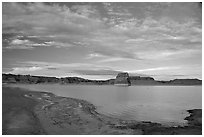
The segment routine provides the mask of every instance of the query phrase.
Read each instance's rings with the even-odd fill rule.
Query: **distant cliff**
[[[202,80],[196,79],[176,79],[168,81],[157,81],[153,79],[155,78],[150,77],[130,76],[129,77],[128,73],[119,73],[116,77],[116,79],[102,80],[91,80],[78,77],[66,77],[62,78],[50,77],[39,76],[23,75],[6,74],[2,74],[2,82],[5,83],[19,83],[38,84],[44,83],[44,84],[48,83],[52,84],[56,83],[63,84],[73,84],[92,85],[112,85],[116,84],[116,85],[120,84],[125,85],[202,85]]]
[[[131,85],[202,85],[202,80],[196,79],[176,79],[168,81],[158,81],[153,79],[155,78],[150,77],[146,77],[134,76],[130,76],[129,78],[131,82]]]
[[[202,85],[202,80],[196,79],[173,79],[175,80],[170,80],[169,83],[175,85]]]
[[[23,75],[4,74],[2,76],[2,82],[5,83],[27,83],[32,84],[47,83],[51,83],[68,84],[84,84],[105,85],[113,85],[114,83],[114,79],[104,80],[91,80],[78,77],[66,77],[62,78],[50,77],[39,76]]]

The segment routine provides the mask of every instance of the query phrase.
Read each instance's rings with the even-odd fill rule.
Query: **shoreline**
[[[34,106],[32,110],[36,117],[37,118],[33,121],[40,120],[36,123],[40,124],[39,129],[35,129],[42,132],[37,132],[35,133],[44,134],[51,134],[49,135],[64,134],[68,135],[80,134],[84,135],[89,134],[99,134],[107,135],[114,134],[118,135],[125,134],[150,134],[148,135],[159,134],[167,135],[172,134],[179,134],[181,135],[188,134],[192,135],[197,134],[202,134],[202,110],[200,109],[187,110],[191,116],[186,117],[185,120],[188,120],[188,126],[166,127],[159,123],[155,123],[147,121],[123,120],[115,118],[100,114],[96,111],[96,107],[92,104],[84,100],[66,97],[57,96],[52,93],[47,92],[43,92],[25,91],[19,88],[3,87],[3,98],[5,96],[4,92],[6,92],[9,90],[19,90],[24,98],[37,102]],[[6,131],[13,130],[7,128],[10,123],[9,122],[5,123],[3,121],[3,128],[8,130]],[[10,115],[11,111],[7,114],[3,114],[4,119],[6,115]],[[17,132],[13,132],[17,134],[23,134],[16,131]],[[25,123],[29,125],[29,122],[25,121]],[[3,109],[5,106],[3,102]],[[32,134],[33,132],[29,133]]]
[[[55,77],[41,76],[23,75],[7,74],[3,74],[2,77],[3,77],[2,80],[3,83],[7,82],[8,83],[25,83],[29,84],[31,83],[35,84],[42,83],[51,83],[70,84],[91,85],[110,85],[119,84],[119,83],[115,81],[124,81],[121,83],[126,84],[128,84],[128,86],[133,85],[188,85],[202,85],[202,80],[195,78],[177,79],[167,80],[157,80],[152,77],[131,76],[127,73],[127,72],[120,72],[116,77],[116,78],[100,80],[87,79],[79,77]]]
[[[48,85],[46,84],[52,85],[56,85],[54,84],[66,86],[72,85],[77,86],[75,85],[90,86],[121,86],[123,85],[119,85],[115,84],[117,85],[111,84],[95,84],[79,83],[68,83],[64,84],[60,83],[13,83],[3,82],[2,85],[26,85],[24,84],[28,85],[26,84],[31,85]],[[201,85],[197,84],[188,85],[182,84],[132,84],[131,86],[127,86],[125,85],[124,87],[139,86],[202,86],[202,83]]]

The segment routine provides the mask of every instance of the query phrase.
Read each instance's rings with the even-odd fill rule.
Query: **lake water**
[[[128,120],[150,121],[154,122],[158,122],[167,125],[184,125],[187,121],[184,120],[185,117],[189,115],[185,110],[191,109],[202,108],[202,86],[131,86],[127,87],[111,86],[81,85],[60,85],[56,84],[52,85],[49,84],[45,85],[41,84],[37,85],[26,85],[12,85],[15,86],[26,88],[31,90],[52,92],[53,93],[60,96],[70,97],[87,100],[93,104],[97,107],[97,111],[106,115]]]

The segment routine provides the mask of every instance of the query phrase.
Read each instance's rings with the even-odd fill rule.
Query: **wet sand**
[[[3,87],[2,90],[2,133],[3,135],[8,134],[18,135],[21,134],[45,134],[45,133],[42,126],[41,125],[37,115],[35,114],[34,109],[38,102],[32,99],[30,99],[23,96],[29,92],[22,90],[18,88],[13,88]]]
[[[188,120],[188,126],[180,127],[166,127],[158,123],[154,123],[146,121],[123,120],[111,117],[101,114],[97,113],[95,106],[87,101],[78,99],[56,96],[54,94],[45,92],[39,92],[25,91],[19,88],[2,87],[3,97],[3,134],[33,134],[68,135],[81,135],[79,134],[85,135],[89,134],[96,135],[98,134],[101,135],[142,134],[150,134],[148,135],[159,134],[167,135],[172,134],[179,134],[183,135],[187,134],[192,135],[198,134],[202,134],[202,109],[188,110],[190,116],[185,118]]]

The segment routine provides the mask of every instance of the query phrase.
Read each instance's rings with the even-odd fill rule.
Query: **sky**
[[[47,76],[66,77],[76,76],[91,79],[104,79],[115,78],[119,72],[127,72],[132,76],[151,76],[158,80],[168,80],[178,78],[197,78],[202,79],[202,5],[199,3],[169,3],[165,2],[161,3],[124,2],[106,3],[99,2],[93,3],[72,2],[62,3],[4,3],[2,5],[2,69],[3,73],[39,75]]]

